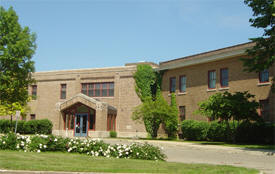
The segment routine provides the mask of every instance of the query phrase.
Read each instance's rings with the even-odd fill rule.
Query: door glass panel
[[[78,133],[80,133],[80,117],[78,114],[76,117],[76,128],[75,132]]]
[[[87,116],[83,116],[82,119],[83,117],[82,124],[82,133],[85,134],[86,134],[87,126]]]

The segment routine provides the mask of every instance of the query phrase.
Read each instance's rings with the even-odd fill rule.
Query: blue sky
[[[252,12],[250,8],[245,5],[242,0],[0,0],[0,5],[6,8],[12,6],[19,17],[19,21],[22,26],[29,26],[31,30],[37,34],[37,38],[36,42],[38,47],[33,58],[35,62],[36,71],[41,71],[88,68],[119,66],[129,63],[143,61],[151,61],[156,63],[203,52],[243,43],[248,42],[248,38],[259,36],[263,33],[261,30],[251,27],[248,21],[252,16]]]

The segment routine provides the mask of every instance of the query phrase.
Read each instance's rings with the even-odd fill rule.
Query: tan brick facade
[[[167,62],[160,63],[160,69],[165,70],[162,83],[162,89],[164,97],[169,101],[170,99],[170,83],[169,79],[172,77],[176,77],[176,98],[178,106],[185,106],[186,112],[186,119],[207,120],[206,117],[194,114],[194,111],[198,109],[198,102],[205,100],[215,93],[226,91],[230,92],[243,91],[247,91],[252,94],[254,94],[257,101],[269,99],[269,118],[266,118],[267,121],[275,121],[275,95],[271,91],[271,86],[272,78],[274,77],[275,65],[269,69],[269,82],[265,83],[259,83],[259,73],[249,73],[243,71],[243,64],[240,59],[246,56],[241,50],[251,46],[251,44],[244,44],[239,46],[226,48],[216,51],[201,54],[179,59],[172,60]],[[227,67],[228,71],[229,84],[228,87],[222,88],[220,82],[220,70]],[[212,70],[216,70],[216,89],[208,89],[208,71]],[[179,79],[182,75],[186,76],[186,92],[180,94],[179,87]],[[235,55],[230,53],[235,51]]]
[[[74,135],[74,130],[67,130],[64,125],[64,114],[62,110],[72,106],[75,104],[80,103],[84,104],[92,109],[96,110],[95,126],[95,130],[90,130],[88,135],[92,137],[110,136],[107,130],[107,120],[108,110],[98,110],[96,104],[89,101],[85,103],[84,99],[79,96],[81,92],[81,83],[114,82],[114,96],[110,97],[86,97],[94,99],[104,105],[104,104],[116,109],[116,129],[118,136],[123,137],[135,136],[146,137],[146,133],[143,125],[135,123],[131,118],[133,108],[141,103],[135,92],[133,74],[136,70],[136,65],[128,65],[130,66],[106,68],[91,69],[71,70],[63,71],[41,72],[34,73],[33,76],[36,81],[37,89],[37,98],[29,103],[31,111],[27,119],[30,119],[30,114],[35,114],[37,120],[47,118],[53,122],[53,133],[56,134],[72,136]],[[61,88],[61,84],[66,84],[66,99],[60,99]],[[31,86],[29,91],[31,95]]]
[[[114,124],[119,137],[146,137],[147,135],[143,124],[138,124],[131,119],[133,108],[142,103],[135,92],[135,83],[133,78],[133,74],[136,70],[136,62],[122,67],[100,68],[43,72],[38,72],[33,74],[37,87],[37,98],[29,102],[31,110],[26,119],[30,119],[30,115],[35,114],[36,119],[40,119],[49,118],[53,123],[53,133],[59,135],[74,137],[76,128],[75,117],[72,123],[74,128],[70,129],[70,123],[69,119],[70,115],[75,116],[78,112],[78,108],[85,107],[89,115],[95,114],[95,122],[89,124],[94,124],[93,128],[89,130],[86,136],[95,137],[104,137],[109,136],[108,127],[110,124]],[[164,72],[162,84],[162,91],[166,100],[170,103],[170,77],[176,77],[176,98],[178,106],[185,106],[186,112],[186,119],[207,120],[206,118],[199,115],[195,115],[194,111],[198,108],[197,103],[218,92],[229,91],[227,92],[246,91],[255,95],[257,101],[268,99],[269,111],[269,116],[268,121],[275,121],[275,95],[271,91],[271,82],[275,72],[275,65],[269,69],[269,82],[265,83],[259,83],[259,77],[258,73],[248,73],[243,71],[242,63],[239,59],[245,56],[245,49],[252,46],[254,44],[248,43],[191,56],[160,63],[159,67],[155,64],[149,64],[160,71]],[[114,83],[114,95],[110,97],[89,97],[81,93],[82,89],[82,84],[99,83],[110,83]],[[220,70],[227,67],[228,71],[229,84],[227,88],[222,88],[220,84]],[[216,71],[216,88],[208,90],[208,73],[211,69]],[[186,92],[181,93],[179,90],[179,79],[183,74],[186,78]],[[66,99],[61,99],[61,85],[66,83]],[[116,116],[114,122],[108,120],[109,116]],[[164,133],[162,128],[158,133]],[[30,86],[29,91],[30,95],[32,90]],[[88,121],[92,119],[90,116]]]

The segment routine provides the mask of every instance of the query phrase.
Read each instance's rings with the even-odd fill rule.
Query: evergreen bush
[[[116,138],[117,136],[117,132],[115,131],[110,131],[110,137],[112,138]]]
[[[181,127],[182,129],[183,137],[188,140],[197,140],[201,141],[202,140],[206,140],[207,136],[207,133],[209,128],[209,124],[207,122],[192,120],[184,120]]]
[[[26,121],[18,120],[17,127],[17,133],[24,134],[37,134],[35,133],[43,134],[51,134],[53,125],[51,121],[47,119],[44,119],[40,120],[34,120]],[[12,125],[10,121],[11,120],[4,119],[0,119],[0,133],[7,133],[15,130],[16,120],[12,121]]]

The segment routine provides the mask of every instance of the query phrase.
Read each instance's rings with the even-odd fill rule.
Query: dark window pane
[[[216,71],[209,71],[208,77],[209,83],[209,88],[215,88],[216,86]]]
[[[37,85],[32,85],[32,98],[34,101],[37,97]]]
[[[74,119],[73,115],[70,115],[70,129],[73,129],[74,127]]]
[[[260,82],[268,82],[269,80],[269,73],[267,69],[265,69],[265,70],[260,72]]]
[[[228,69],[221,69],[221,86],[223,87],[228,86]]]
[[[35,120],[36,119],[36,115],[35,114],[31,114],[30,117],[31,120]]]
[[[109,83],[109,96],[114,96],[114,83]]]
[[[95,84],[95,95],[96,97],[100,96],[100,88],[101,84]]]
[[[180,120],[181,121],[185,120],[185,106],[179,106]]]
[[[259,101],[260,107],[260,113],[263,118],[265,121],[269,121],[269,100],[261,100]]]
[[[186,77],[185,76],[181,76],[180,83],[180,92],[185,92],[186,90]]]
[[[88,96],[92,97],[93,95],[94,97],[94,84],[88,84]]]
[[[89,120],[89,129],[94,129],[95,118],[93,114],[91,112]]]
[[[171,78],[170,79],[170,92],[175,92],[176,88],[176,79],[177,78],[173,77]]]
[[[102,96],[107,96],[107,83],[103,83],[102,86]]]
[[[61,99],[66,99],[66,84],[61,84],[61,97],[60,95]]]
[[[87,84],[82,84],[82,88],[81,92],[86,95],[87,95]]]

